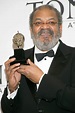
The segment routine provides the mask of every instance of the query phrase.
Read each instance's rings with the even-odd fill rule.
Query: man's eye
[[[46,24],[53,25],[54,25],[58,22],[51,21]]]
[[[43,23],[39,22],[36,22],[34,24],[37,26],[39,26]]]

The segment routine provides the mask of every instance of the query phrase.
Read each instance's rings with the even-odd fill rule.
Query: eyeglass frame
[[[57,22],[50,21],[45,23],[43,22],[34,22],[33,24],[37,27],[43,26],[45,24],[49,26],[56,26],[54,25],[59,24],[61,23]]]

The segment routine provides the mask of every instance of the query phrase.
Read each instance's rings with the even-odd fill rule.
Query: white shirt
[[[35,55],[37,53],[46,53],[40,50],[35,46],[34,57],[34,62],[44,73],[40,79],[39,83],[37,85],[37,90],[39,86],[42,79],[45,73],[46,74],[47,74],[49,69],[54,57],[47,57],[49,56],[44,57],[41,61],[38,62]],[[10,94],[10,92],[8,88],[8,93],[7,97],[8,99],[12,98],[13,99],[16,95],[18,89],[14,91],[14,92]],[[58,48],[60,42],[59,42],[52,48],[54,52],[54,53],[55,55]]]

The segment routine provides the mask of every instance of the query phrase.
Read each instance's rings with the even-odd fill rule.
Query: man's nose
[[[45,28],[50,28],[49,24],[47,23],[42,23],[41,28],[47,29]]]

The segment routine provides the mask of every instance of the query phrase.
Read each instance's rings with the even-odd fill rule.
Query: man
[[[1,102],[3,113],[74,113],[75,111],[75,57],[74,48],[66,46],[66,45],[62,43],[63,42],[58,39],[61,37],[62,33],[62,18],[58,10],[53,7],[49,5],[44,5],[37,8],[31,13],[30,18],[30,26],[31,36],[35,46],[33,46],[35,47],[25,51],[25,57],[27,60],[27,65],[22,65],[19,63],[12,65],[9,64],[15,60],[15,58],[8,59],[5,63],[5,70],[8,83],[8,84],[4,92]],[[41,53],[41,58],[40,56]],[[48,56],[45,55],[50,55]]]

